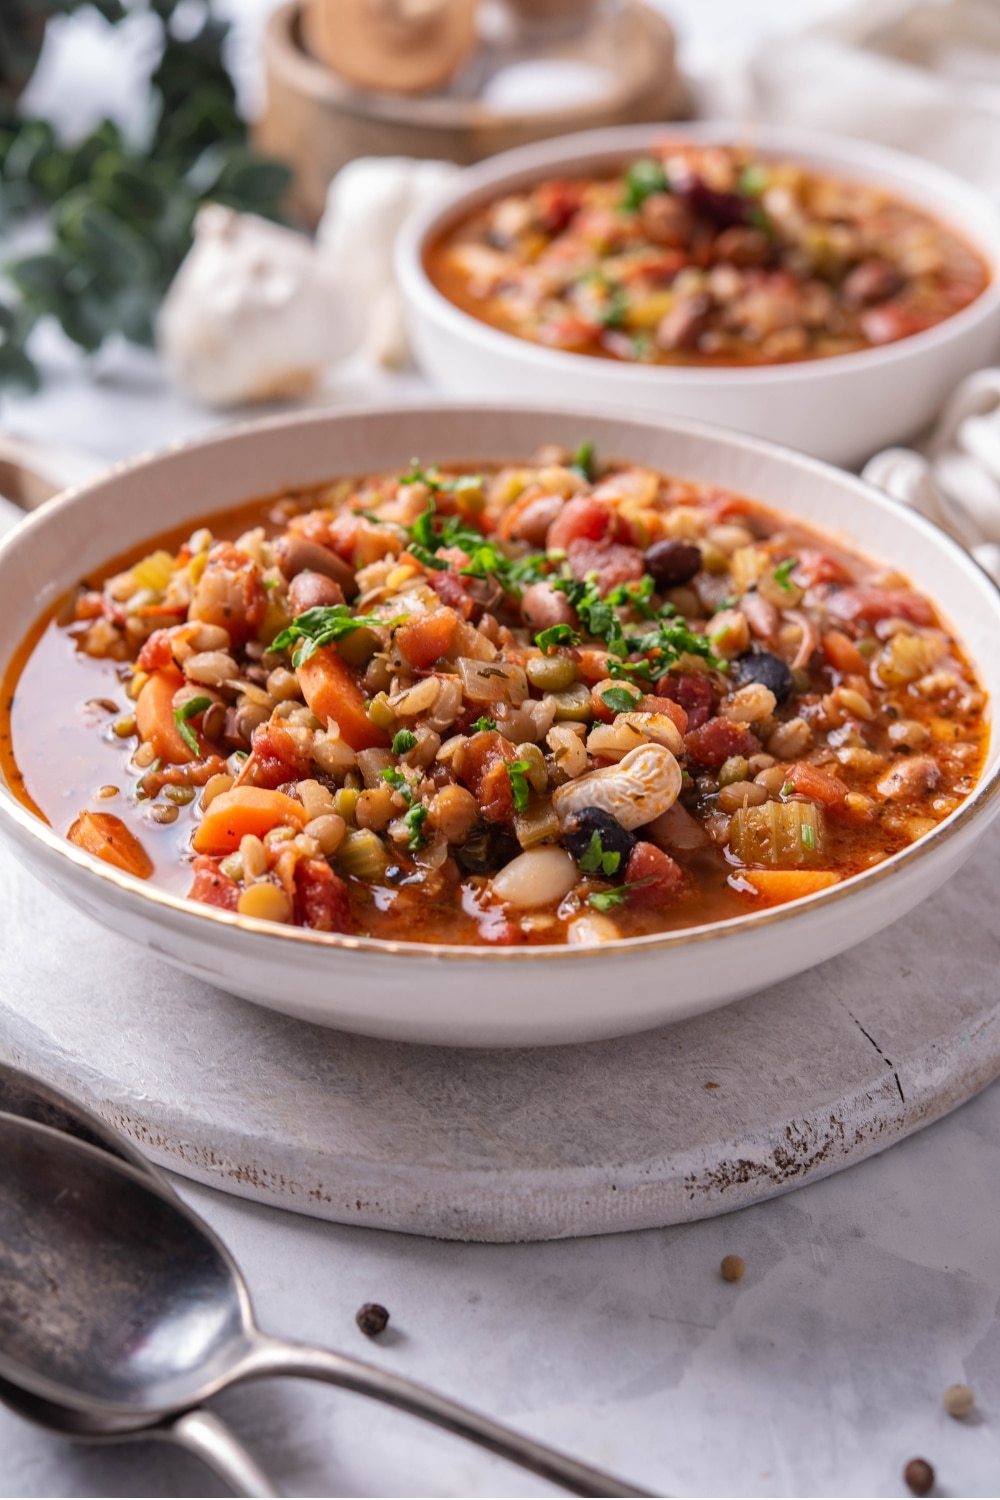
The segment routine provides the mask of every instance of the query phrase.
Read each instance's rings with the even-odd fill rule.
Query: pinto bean
[[[558,624],[577,625],[577,616],[565,594],[554,589],[547,582],[539,582],[529,586],[524,592],[521,602],[522,617],[532,630],[540,631]]]
[[[344,591],[338,582],[322,573],[308,571],[297,574],[291,581],[288,592],[289,611],[293,618],[313,608],[321,607],[325,608],[345,603]]]
[[[285,577],[292,580],[305,571],[320,574],[339,584],[345,595],[353,597],[357,591],[354,569],[331,549],[297,535],[286,533],[274,543],[275,560]]]
[[[884,301],[893,296],[902,288],[903,280],[898,268],[889,261],[881,258],[871,258],[860,263],[849,274],[843,283],[843,298],[848,305],[854,307],[865,306]]]
[[[674,306],[659,323],[655,335],[655,342],[666,351],[695,349],[702,334],[707,330],[713,305],[713,299],[706,293],[693,293],[679,298]]]
[[[732,226],[719,233],[712,246],[712,259],[717,263],[723,263],[739,267],[764,266],[771,257],[772,247],[766,235],[758,229],[746,226]]]
[[[670,193],[653,193],[646,198],[640,208],[640,222],[646,235],[653,243],[683,250],[688,244],[694,231],[694,216],[688,204]]]
[[[533,546],[541,548],[545,546],[546,538],[549,529],[563,508],[564,500],[560,494],[550,494],[539,497],[525,506],[511,526],[510,535],[513,539],[526,541]]]

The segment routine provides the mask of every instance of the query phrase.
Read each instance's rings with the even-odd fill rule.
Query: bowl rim
[[[736,122],[714,120],[606,127],[551,138],[506,151],[465,169],[411,211],[398,232],[394,250],[395,274],[405,300],[451,334],[482,346],[483,352],[516,357],[555,375],[589,369],[595,376],[648,388],[650,396],[679,385],[711,389],[778,386],[891,367],[948,344],[1000,312],[1000,211],[990,198],[973,184],[923,158],[888,147],[810,129],[769,124],[749,128]],[[974,231],[958,230],[984,258],[990,273],[989,283],[971,303],[931,327],[881,346],[810,360],[793,360],[773,365],[712,367],[632,364],[547,347],[483,322],[453,303],[433,284],[424,267],[424,250],[435,233],[507,185],[520,185],[597,157],[619,158],[666,135],[681,140],[712,142],[747,139],[767,151],[821,157],[836,174],[838,165],[873,181],[899,174],[911,179],[905,189],[892,188],[905,200],[941,219],[942,211],[926,204],[924,191],[936,192],[981,222]]]
[[[549,944],[510,947],[431,943],[316,932],[306,928],[287,927],[196,902],[125,873],[72,844],[26,807],[0,777],[0,828],[13,823],[22,841],[38,841],[51,855],[95,876],[115,889],[126,903],[148,902],[165,917],[172,916],[183,926],[199,918],[234,933],[240,931],[277,942],[336,951],[365,952],[406,961],[515,964],[559,959],[581,963],[584,957],[613,959],[635,952],[676,948],[708,941],[735,942],[746,935],[861,896],[938,850],[990,810],[1000,797],[1000,754],[961,804],[931,831],[887,859],[818,893],[741,916],[597,945]],[[560,421],[617,421],[688,436],[799,468],[805,475],[832,476],[875,506],[904,519],[980,582],[987,582],[1000,625],[1000,585],[971,555],[937,525],[858,476],[783,445],[706,422],[641,413],[634,417],[576,403],[528,407],[515,401],[407,402],[407,414],[439,419],[444,413],[515,418],[526,415]],[[177,455],[226,446],[260,434],[294,432],[297,428],[389,416],[400,409],[394,403],[372,403],[339,408],[271,414],[224,426],[121,461],[91,479],[66,490],[20,522],[0,540],[0,576],[16,559],[24,538],[49,525],[53,517],[85,501],[109,481],[141,473]],[[996,730],[995,714],[989,713],[991,740]],[[765,496],[749,496],[767,505]]]

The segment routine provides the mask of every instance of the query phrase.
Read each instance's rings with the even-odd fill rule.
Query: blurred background
[[[1000,8],[991,0],[799,0],[793,7],[757,0],[285,0],[3,0],[0,33],[0,432],[106,461],[198,430],[252,404],[409,397],[425,391],[386,300],[394,228],[433,179],[406,169],[392,179],[338,170],[358,158],[413,155],[468,163],[500,149],[570,129],[640,120],[721,116],[750,129],[759,120],[791,121],[856,134],[921,153],[996,191],[1000,182]],[[301,341],[303,377],[294,389],[274,385],[268,341]],[[163,303],[191,246],[199,207],[219,203],[229,212],[198,220],[200,258],[164,318]],[[299,317],[263,318],[261,303],[279,304],[283,285]],[[212,363],[190,344],[194,325],[217,338]],[[287,227],[287,238],[269,236],[246,213]],[[317,348],[320,295],[333,324]],[[392,27],[411,26],[408,46],[393,45]]]

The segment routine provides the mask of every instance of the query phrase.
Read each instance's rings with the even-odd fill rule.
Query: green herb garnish
[[[637,211],[648,196],[670,191],[670,186],[663,164],[659,161],[652,158],[644,158],[636,161],[627,168],[625,175],[625,190],[621,206],[626,211]]]
[[[801,841],[804,846],[813,851],[815,847],[815,832],[813,827],[809,825],[803,825],[801,828]]]
[[[529,769],[529,764],[525,761],[519,760],[505,764],[510,782],[515,810],[521,813],[527,809],[530,796],[530,786],[526,774]]]
[[[784,592],[792,592],[794,587],[790,579],[790,574],[798,564],[798,558],[793,556],[782,561],[773,571],[772,575],[775,581]]]
[[[787,781],[782,785],[779,796],[786,797],[792,794],[795,790],[794,785],[791,781]]]
[[[411,730],[403,729],[397,732],[393,739],[391,748],[394,755],[403,755],[415,747],[418,742],[417,736]]]
[[[589,904],[601,912],[605,912],[617,906],[624,904],[633,890],[639,887],[650,884],[656,877],[650,876],[637,881],[627,883],[604,892],[592,893],[588,898]]]
[[[381,773],[382,779],[391,786],[394,790],[399,792],[410,807],[413,803],[413,793],[408,781],[401,771],[394,767],[383,768]]]
[[[607,876],[615,875],[621,862],[621,854],[616,851],[604,851],[600,833],[596,828],[592,834],[588,846],[577,862],[580,869],[586,873],[602,873]]]
[[[562,623],[548,628],[535,635],[535,643],[544,652],[548,652],[551,648],[566,644],[572,645],[579,641],[579,635],[568,624]]]
[[[496,730],[498,722],[486,716],[482,716],[471,725],[472,732],[487,732]]]
[[[594,477],[594,445],[592,441],[587,440],[580,444],[572,457],[570,467],[576,471],[588,482],[592,481]]]
[[[427,839],[423,832],[423,825],[429,815],[428,808],[421,804],[416,804],[410,808],[402,820],[409,833],[409,847],[411,851],[417,851],[426,845]]]
[[[294,646],[291,663],[297,669],[310,659],[319,648],[330,644],[359,629],[395,628],[407,618],[405,613],[389,621],[373,615],[352,615],[346,603],[325,607],[317,606],[301,614],[271,642],[270,650],[285,650]]]
[[[188,700],[173,711],[174,720],[180,735],[187,747],[196,755],[200,755],[200,746],[195,733],[190,726],[190,721],[207,710],[211,705],[213,700],[209,696],[200,695]]]
[[[738,192],[745,196],[759,197],[764,191],[768,184],[768,173],[766,168],[758,163],[752,163],[743,169],[738,180]]]
[[[624,687],[608,688],[600,694],[601,700],[609,710],[616,714],[631,712],[635,710],[641,701],[641,693],[631,691]]]

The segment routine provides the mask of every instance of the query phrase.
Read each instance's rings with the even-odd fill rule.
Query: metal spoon
[[[233,1261],[213,1233],[174,1196],[161,1193],[145,1174],[101,1151],[35,1123],[0,1114],[0,1378],[87,1416],[121,1420],[121,1430],[148,1424],[201,1403],[235,1382],[284,1374],[321,1380],[377,1398],[457,1433],[579,1495],[612,1497],[647,1495],[401,1377],[331,1351],[268,1337],[255,1327],[248,1291]]]
[[[159,1423],[121,1433],[100,1418],[87,1418],[77,1411],[46,1400],[0,1379],[0,1401],[21,1416],[50,1431],[95,1442],[141,1441],[148,1437],[174,1442],[202,1459],[237,1495],[271,1497],[280,1494],[221,1420],[210,1412],[199,1410],[184,1412]],[[50,1085],[6,1063],[0,1062],[0,1111],[36,1121],[109,1152],[134,1166],[166,1193],[173,1193],[166,1177],[147,1161],[128,1139],[70,1097]]]
[[[186,1411],[157,1423],[122,1432],[109,1431],[100,1425],[96,1426],[82,1414],[25,1391],[5,1380],[0,1380],[0,1400],[18,1415],[46,1430],[93,1443],[108,1444],[158,1439],[173,1443],[195,1455],[220,1477],[236,1495],[270,1500],[281,1495],[224,1424],[210,1411],[200,1408]]]

